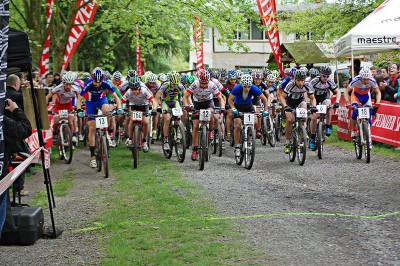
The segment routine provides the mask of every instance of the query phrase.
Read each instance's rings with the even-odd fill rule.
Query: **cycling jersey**
[[[323,84],[319,76],[311,80],[311,82],[310,82],[313,87],[315,91],[315,95],[317,96],[321,95],[325,95],[329,90],[333,92],[338,88],[334,81],[330,79],[326,80],[328,81],[324,83]]]
[[[112,87],[119,98],[122,98],[122,95],[119,90],[111,81],[107,80],[107,81]],[[112,95],[107,91],[106,94],[107,99],[109,103],[115,103],[115,101]]]
[[[162,101],[168,102],[177,101],[178,101],[179,97],[179,93],[185,90],[184,86],[181,84],[180,83],[174,86],[174,88],[172,87],[170,82],[166,82],[161,86],[159,90],[162,94]]]
[[[156,95],[156,94],[160,88],[161,87],[159,83],[155,82],[157,83],[153,83],[150,87],[149,82],[146,82],[145,84],[149,90],[154,94],[152,95]]]
[[[286,87],[289,83],[291,81],[290,77],[286,77],[280,81],[280,84],[279,89],[282,91],[284,91]]]
[[[65,104],[69,103],[78,95],[80,90],[77,86],[73,85],[72,85],[70,90],[68,91],[65,90],[64,85],[65,84],[61,84],[51,90],[51,93],[58,96],[57,97],[56,103]]]
[[[196,79],[186,91],[191,95],[193,95],[193,100],[196,102],[200,102],[212,100],[214,94],[218,98],[220,94],[221,93],[218,88],[216,84],[210,81],[208,83],[208,87],[204,89],[200,87],[200,82]]]
[[[122,100],[125,104],[126,101],[129,101],[129,105],[135,105],[139,106],[144,105],[148,105],[149,103],[153,98],[152,94],[148,91],[147,87],[143,85],[143,86],[140,87],[140,91],[138,94],[130,89],[128,89],[122,98]]]
[[[104,81],[101,83],[100,87],[95,87],[91,79],[89,79],[86,83],[82,91],[81,91],[80,95],[83,96],[87,93],[88,93],[88,101],[98,101],[105,97],[105,93],[107,90],[112,94],[115,92],[111,85],[108,82]]]
[[[309,96],[310,95],[314,94],[314,89],[311,84],[312,83],[306,82],[304,83],[303,87],[299,88],[300,87],[296,86],[295,80],[292,80],[286,85],[284,91],[287,95],[287,98],[295,100],[302,99],[304,98],[304,93],[307,92]]]
[[[241,84],[237,84],[233,89],[231,92],[231,95],[235,96],[234,101],[235,104],[248,104],[252,102],[253,98],[260,96],[262,93],[262,92],[258,87],[253,84],[253,86],[252,84],[248,93],[246,93],[243,91],[243,87]]]
[[[253,85],[259,88],[259,89],[263,94],[265,90],[269,90],[268,89],[267,85],[263,82],[262,82],[257,86],[257,85],[253,83]],[[257,96],[258,97],[254,97],[252,101],[252,104],[257,106],[261,106],[261,101],[259,97]]]

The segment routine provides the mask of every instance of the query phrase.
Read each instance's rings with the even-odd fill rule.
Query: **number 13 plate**
[[[108,126],[108,124],[107,117],[96,117],[96,128],[103,129],[103,128],[107,128]]]

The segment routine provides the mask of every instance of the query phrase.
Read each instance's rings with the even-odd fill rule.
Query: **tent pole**
[[[352,47],[351,49],[351,60],[352,74],[352,79],[354,79],[354,71],[355,73],[354,66],[354,53]]]
[[[338,87],[339,89],[340,87],[339,88],[340,85],[338,71],[338,59],[336,58],[335,62],[336,72],[335,70],[336,74],[336,78],[337,84],[336,84]]]

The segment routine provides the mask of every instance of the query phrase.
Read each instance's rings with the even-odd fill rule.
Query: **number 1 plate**
[[[247,125],[254,125],[254,114],[252,113],[245,113],[243,116],[244,124]]]
[[[201,109],[200,112],[199,120],[201,121],[205,121],[209,122],[211,118],[211,111],[207,109]]]
[[[107,128],[108,126],[108,122],[107,117],[96,117],[96,128],[103,129],[103,128]]]

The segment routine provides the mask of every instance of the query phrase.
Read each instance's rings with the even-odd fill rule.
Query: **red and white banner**
[[[42,55],[39,64],[40,74],[42,79],[46,77],[45,76],[49,71],[49,64],[50,46],[50,42],[51,30],[48,30],[48,35],[44,44],[43,49]],[[47,30],[50,24],[53,10],[54,0],[47,0],[46,11],[47,18],[46,23],[46,28]]]
[[[136,25],[136,30],[137,46],[136,50],[137,64],[137,73],[140,77],[141,76],[144,74],[141,59],[140,47],[139,40],[140,35],[139,32],[139,27],[140,26]]]
[[[381,101],[380,105],[375,116],[373,117],[371,130],[372,140],[394,146],[400,147],[400,103],[393,103],[386,101]],[[351,110],[346,108],[344,99],[341,97],[340,105],[338,113],[338,138],[346,140],[351,140],[351,127],[350,122]]]
[[[53,144],[53,139],[52,141],[53,135],[53,116],[49,114],[50,129],[46,130],[42,130],[43,139],[45,144],[45,149],[49,149]],[[38,134],[36,129],[32,129],[32,134],[26,139],[25,140],[28,145],[30,152],[33,153],[39,149],[40,147],[39,141]]]
[[[204,69],[204,58],[203,41],[202,43],[203,35],[203,29],[202,20],[201,20],[197,17],[195,17],[195,22],[193,27],[194,31],[194,37],[193,35],[194,41],[194,45],[200,48],[198,49],[196,49],[196,55],[197,59],[196,70],[197,71]]]
[[[278,23],[275,0],[257,0],[258,9],[260,14],[262,23],[267,29],[266,31],[275,60],[279,68],[281,75],[284,76],[283,64],[282,61],[280,45],[280,40],[278,28]]]
[[[76,8],[79,8],[74,15],[73,25],[70,30],[69,36],[64,56],[64,62],[61,70],[66,70],[67,67],[75,51],[87,30],[86,26],[93,21],[96,11],[98,7],[96,0],[79,0],[76,5]]]

